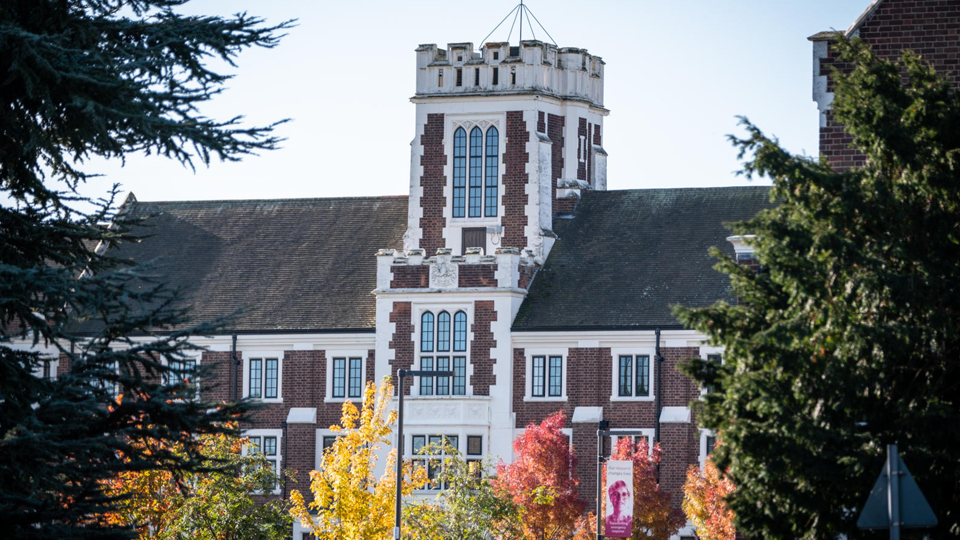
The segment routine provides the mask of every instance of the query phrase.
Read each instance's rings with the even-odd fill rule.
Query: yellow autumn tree
[[[385,378],[378,391],[373,382],[367,383],[361,410],[350,401],[344,402],[340,426],[330,426],[339,435],[334,446],[323,453],[320,468],[310,473],[311,482],[310,487],[314,500],[308,503],[299,491],[293,490],[290,497],[292,505],[291,513],[320,540],[380,540],[391,538],[394,521],[396,448],[387,455],[385,473],[378,479],[374,477],[379,450],[390,443],[391,425],[396,422],[397,412],[389,409],[393,391],[393,385]],[[427,480],[425,471],[421,468],[414,469],[406,462],[403,495],[410,495],[415,486],[423,485]]]
[[[696,528],[698,537],[702,540],[734,540],[736,535],[734,523],[734,513],[727,507],[726,497],[735,490],[733,483],[721,473],[708,457],[702,470],[694,465],[689,468],[686,482],[683,489],[684,493],[682,508],[687,518]]]

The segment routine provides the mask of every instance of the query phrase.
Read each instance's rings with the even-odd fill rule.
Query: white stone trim
[[[261,367],[261,382],[264,386],[261,388],[265,390],[266,378],[266,359],[277,359],[278,363],[277,398],[264,398],[266,397],[254,398],[264,403],[283,403],[283,375],[284,353],[282,350],[246,349],[240,349],[238,344],[238,355],[242,361],[242,383],[241,396],[245,398],[249,398],[250,370],[250,359],[259,359],[263,360]]]
[[[568,399],[567,395],[568,379],[569,347],[543,347],[545,348],[524,349],[525,360],[524,383],[525,393],[523,402],[566,402]],[[560,396],[549,396],[549,356],[560,356],[562,360],[562,383]],[[544,383],[544,397],[533,397],[532,390],[533,381],[532,372],[532,360],[534,356],[545,356]]]
[[[367,362],[368,350],[364,349],[329,349],[325,351],[325,361],[326,365],[325,376],[325,380],[324,403],[342,403],[346,401],[353,401],[362,402],[365,387],[367,379]],[[340,398],[333,397],[333,358],[346,358],[345,368],[344,391],[344,397]],[[360,396],[354,397],[349,397],[349,359],[359,357],[361,361],[361,387]]]
[[[617,347],[611,348],[611,385],[610,402],[648,402],[656,400],[656,389],[655,387],[657,363],[655,357],[656,350],[654,345],[649,347]],[[634,357],[633,364],[634,389],[636,385],[635,377],[636,373],[636,356],[649,356],[649,375],[648,379],[649,387],[649,396],[619,396],[619,357],[622,355]]]
[[[672,407],[663,407],[661,413],[659,420],[661,424],[674,423],[691,423],[691,412],[689,407],[678,407],[674,406]]]

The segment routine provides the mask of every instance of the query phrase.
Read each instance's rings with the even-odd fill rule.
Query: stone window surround
[[[277,398],[255,398],[264,403],[283,403],[283,359],[284,355],[283,351],[271,350],[259,350],[242,350],[242,357],[243,372],[242,383],[242,397],[249,398],[250,368],[250,359],[257,359],[276,358],[278,362]],[[265,384],[266,377],[265,372],[265,362],[262,366],[262,384]]]
[[[470,353],[474,337],[472,327],[474,320],[474,306],[472,301],[460,301],[443,302],[415,303],[411,310],[411,317],[414,328],[413,336],[414,344],[414,363],[410,369],[419,371],[421,364],[421,356],[435,357],[439,355],[436,350],[432,352],[421,352],[421,332],[422,316],[424,312],[429,311],[434,314],[434,342],[436,342],[437,324],[437,315],[442,311],[447,311],[451,317],[451,345],[454,337],[453,320],[457,311],[463,311],[467,318],[467,344],[466,351],[454,354],[452,345],[449,353],[441,353],[440,356],[448,355],[451,359],[451,369],[453,369],[453,356],[466,356],[466,368],[465,395],[453,395],[453,378],[450,379],[450,395],[436,395],[420,396],[420,378],[416,377],[411,389],[410,398],[432,399],[464,398],[473,396],[473,389],[470,383],[473,372]],[[436,369],[436,364],[434,359],[434,369]]]
[[[241,431],[242,438],[261,437],[276,437],[277,445],[275,458],[270,458],[276,460],[278,473],[283,472],[283,458],[282,445],[283,429],[250,429]],[[283,481],[281,479],[277,484],[276,488],[268,494],[277,495],[281,493],[281,485]],[[250,446],[246,443],[243,448],[243,454],[247,455]]]
[[[342,403],[346,401],[353,401],[362,402],[367,379],[367,362],[368,350],[357,348],[355,349],[328,349],[324,351],[326,365],[324,387],[324,403]],[[360,397],[356,398],[349,397],[349,358],[361,358],[361,392]],[[343,358],[347,359],[345,366],[344,397],[337,398],[333,397],[333,358]]]
[[[524,380],[524,402],[564,402],[568,401],[567,392],[568,381],[569,347],[545,347],[541,348],[524,348],[525,361]],[[560,356],[562,360],[562,371],[561,396],[549,396],[549,356]],[[545,397],[533,397],[533,356],[542,356],[546,358],[545,373]]]
[[[656,349],[653,347],[647,347],[640,346],[636,347],[611,347],[611,388],[610,401],[614,402],[621,401],[632,401],[637,402],[654,401],[656,392],[655,377],[656,367],[655,355]],[[619,357],[622,355],[629,355],[634,357],[633,372],[633,376],[636,377],[636,355],[649,356],[649,382],[650,390],[648,396],[619,396]],[[634,380],[632,385],[636,386],[636,381]]]

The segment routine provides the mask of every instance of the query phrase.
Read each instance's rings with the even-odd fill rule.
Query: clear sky
[[[292,18],[299,21],[277,48],[248,50],[242,53],[227,90],[202,111],[221,120],[242,113],[252,125],[290,118],[277,132],[286,139],[282,149],[247,158],[239,163],[216,163],[192,171],[164,158],[131,156],[122,168],[119,163],[89,162],[87,171],[105,174],[80,191],[94,197],[115,181],[144,201],[167,200],[326,197],[406,194],[409,179],[410,143],[414,136],[415,47],[419,44],[472,41],[476,46],[516,4],[513,0],[489,0],[469,3],[432,0],[378,0],[356,1],[306,0],[195,0],[187,5],[189,12],[224,15],[244,11],[276,23]],[[608,153],[609,189],[738,185],[736,153],[724,137],[738,132],[736,115],[745,115],[792,151],[816,156],[818,116],[812,97],[812,44],[805,38],[821,30],[846,29],[869,4],[871,0],[525,0],[558,45],[585,48],[606,61],[605,105],[611,111],[604,124],[604,146]],[[505,41],[510,27],[504,25],[489,40]],[[536,27],[536,38],[550,41]],[[510,41],[517,43],[516,28]]]

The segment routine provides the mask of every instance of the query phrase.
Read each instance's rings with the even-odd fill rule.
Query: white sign
[[[626,538],[632,535],[633,501],[633,461],[607,461],[606,474],[606,508],[604,532],[605,537]]]

